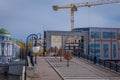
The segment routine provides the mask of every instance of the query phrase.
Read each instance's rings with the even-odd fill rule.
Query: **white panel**
[[[62,45],[62,37],[60,36],[53,36],[55,35],[51,36],[51,46],[54,47],[58,47],[56,48],[60,49]]]

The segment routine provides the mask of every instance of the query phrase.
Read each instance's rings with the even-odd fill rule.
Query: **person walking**
[[[97,61],[96,56],[96,54],[94,57],[94,64],[96,64],[96,59]]]
[[[32,51],[30,51],[29,50],[28,55],[30,58],[30,62],[32,65],[33,67],[34,65],[34,63]]]

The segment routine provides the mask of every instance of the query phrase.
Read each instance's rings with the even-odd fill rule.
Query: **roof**
[[[82,31],[89,31],[89,28],[74,28],[74,31],[79,31],[77,32]]]
[[[10,34],[6,29],[2,28],[0,28],[0,34],[5,34],[10,35]]]

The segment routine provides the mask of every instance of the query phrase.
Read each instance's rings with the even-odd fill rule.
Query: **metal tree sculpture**
[[[73,59],[72,58],[72,55],[70,51],[66,51],[66,54],[65,52],[64,57],[67,61],[67,67],[69,67],[69,60]]]
[[[57,54],[60,56],[60,62],[62,62],[62,57],[64,54],[65,53],[63,49],[59,49]]]

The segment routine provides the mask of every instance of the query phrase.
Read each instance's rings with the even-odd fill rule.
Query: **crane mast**
[[[56,6],[58,5],[53,6],[53,8],[56,12],[58,9],[65,9],[70,8],[71,12],[71,31],[75,30],[74,29],[74,12],[77,11],[77,8],[82,7],[89,7],[94,6],[107,4],[118,3],[120,2],[120,0],[99,0],[97,1],[87,2],[83,3],[71,4],[63,6]]]

